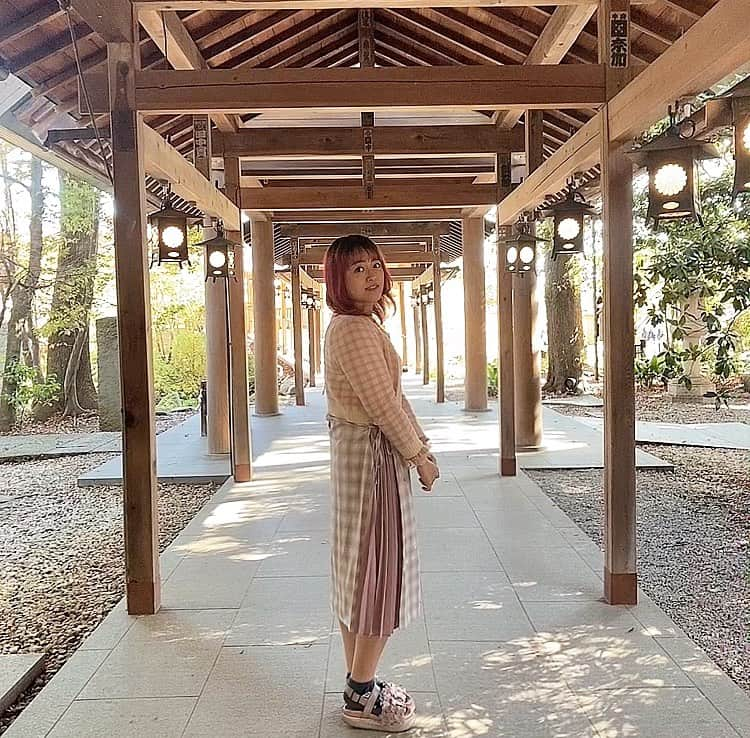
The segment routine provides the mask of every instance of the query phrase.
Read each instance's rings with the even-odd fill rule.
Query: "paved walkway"
[[[443,476],[431,497],[415,490],[424,608],[422,617],[390,641],[379,672],[404,684],[416,696],[421,722],[411,735],[457,738],[618,738],[733,738],[750,735],[750,700],[643,594],[638,607],[612,607],[602,603],[602,557],[597,547],[525,476],[500,480],[493,456],[467,457],[463,444],[471,444],[478,424],[455,408],[434,414],[431,403],[417,399],[414,404],[435,444]],[[121,602],[7,732],[7,737],[230,738],[355,738],[338,718],[344,667],[341,644],[328,604],[328,539],[327,442],[320,395],[312,392],[308,408],[288,408],[282,416],[256,424],[256,480],[245,484],[226,483],[162,556],[163,608],[155,617],[129,617]]]
[[[121,432],[93,432],[91,433],[58,433],[38,434],[0,437],[0,460],[9,460],[26,457],[41,458],[49,458],[72,455],[107,452],[119,452],[121,448]]]

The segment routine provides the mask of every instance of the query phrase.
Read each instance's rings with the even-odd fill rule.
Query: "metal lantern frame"
[[[514,226],[512,235],[499,241],[505,248],[505,270],[522,275],[528,272],[535,271],[536,257],[536,243],[549,241],[531,234],[531,227],[534,221],[528,214],[518,220]],[[522,259],[522,254],[526,249],[531,249],[531,259]]]
[[[649,198],[646,220],[655,223],[685,219],[694,220],[703,225],[699,193],[697,163],[700,159],[718,158],[722,155],[714,144],[693,140],[694,123],[691,131],[676,120],[676,110],[669,107],[670,126],[666,132],[650,142],[628,153],[635,162],[648,170],[649,186]],[[660,184],[660,174],[666,180]]]
[[[205,280],[211,279],[215,281],[219,279],[229,280],[234,277],[234,249],[238,244],[225,237],[223,224],[220,220],[216,225],[217,234],[212,238],[197,244],[205,248]]]
[[[733,201],[741,194],[750,195],[750,93],[746,96],[732,97],[732,115],[734,130],[734,146],[735,172],[733,188]]]
[[[148,216],[148,222],[152,230],[151,241],[153,245],[155,259],[152,259],[152,264],[177,263],[182,269],[184,262],[190,266],[188,246],[188,226],[200,222],[200,218],[190,216],[174,207],[173,202],[174,196],[169,185],[165,189],[162,204],[162,208]],[[177,234],[180,242],[176,245],[169,243],[171,237]],[[168,236],[170,232],[172,236]]]
[[[577,189],[575,179],[570,179],[568,183],[565,199],[549,206],[541,211],[542,217],[552,217],[554,221],[554,230],[552,256],[553,260],[562,255],[584,253],[583,237],[584,233],[584,216],[595,214],[595,208],[587,203],[583,195]],[[566,227],[575,225],[575,233],[570,235],[564,232]]]

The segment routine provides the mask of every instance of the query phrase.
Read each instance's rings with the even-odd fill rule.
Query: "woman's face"
[[[345,283],[348,295],[353,302],[365,312],[369,312],[381,297],[383,293],[384,281],[383,263],[376,255],[363,251],[354,256],[353,260],[348,267],[345,276]]]

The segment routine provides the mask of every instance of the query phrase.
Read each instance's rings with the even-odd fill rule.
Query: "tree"
[[[49,337],[47,360],[47,377],[56,379],[64,389],[58,401],[45,408],[38,408],[36,414],[39,419],[58,411],[75,417],[88,409],[97,409],[97,396],[92,376],[89,346],[89,323],[96,275],[97,251],[100,211],[100,195],[97,189],[60,170],[60,243],[57,269],[48,324],[46,330]]]
[[[726,161],[719,176],[702,176],[700,195],[703,207],[703,224],[681,221],[667,224],[657,231],[646,229],[643,223],[647,194],[643,191],[637,193],[636,206],[639,227],[636,233],[636,255],[642,266],[635,272],[635,296],[637,305],[646,306],[652,325],[665,324],[668,336],[661,357],[666,368],[674,372],[682,383],[689,385],[686,367],[692,362],[710,363],[715,377],[725,379],[737,371],[736,359],[739,338],[735,329],[735,321],[743,311],[750,308],[750,204],[746,198],[733,207],[731,202],[732,168]],[[696,321],[704,324],[705,336],[700,345],[686,346],[681,345]]]
[[[568,378],[579,380],[582,374],[584,342],[581,303],[581,274],[580,257],[572,256],[561,256],[556,259],[552,258],[551,246],[545,249],[545,300],[547,320],[548,348],[548,367],[546,383],[543,388],[544,392],[561,394],[566,391],[565,383]]]
[[[7,430],[16,424],[17,418],[18,385],[21,375],[17,368],[21,363],[32,367],[41,382],[38,345],[33,319],[33,302],[40,276],[43,244],[42,233],[42,222],[44,210],[44,192],[42,186],[42,165],[39,159],[31,157],[30,186],[17,179],[13,179],[13,184],[24,186],[31,196],[30,239],[28,267],[23,271],[17,263],[11,295],[12,304],[8,329],[3,386],[0,396],[0,429]],[[8,187],[9,178],[6,173],[5,182]]]

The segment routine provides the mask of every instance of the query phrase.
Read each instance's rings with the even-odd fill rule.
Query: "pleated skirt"
[[[409,468],[377,426],[355,424],[328,415],[331,452],[331,606],[335,615],[352,632],[369,636],[389,636],[395,629],[405,627],[420,614],[418,551],[409,472]]]

